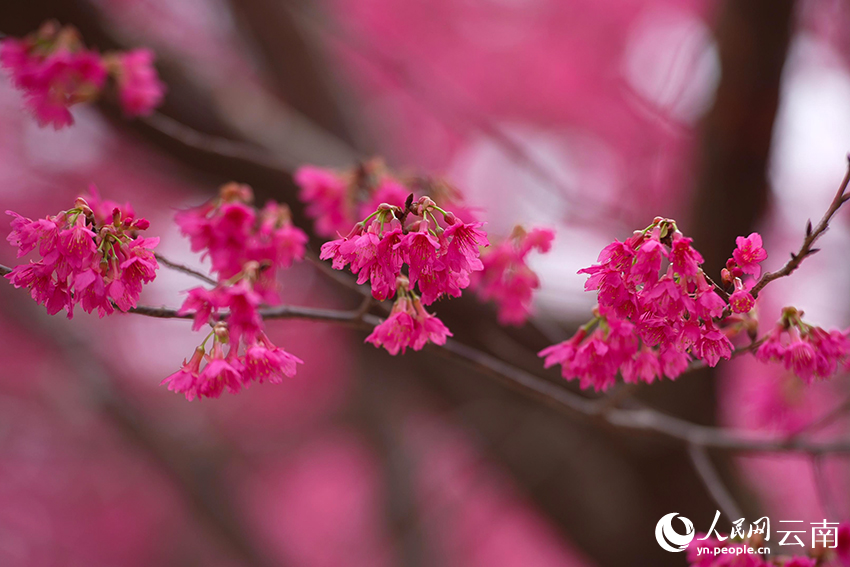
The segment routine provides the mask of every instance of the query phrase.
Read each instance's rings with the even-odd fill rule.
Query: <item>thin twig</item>
[[[694,444],[688,444],[688,453],[695,470],[711,496],[722,512],[732,523],[736,519],[745,517],[734,498],[728,490],[719,475],[705,447]]]
[[[817,225],[813,229],[810,220],[807,225],[806,235],[800,249],[796,254],[792,253],[791,258],[781,269],[773,272],[765,273],[751,290],[752,297],[756,297],[761,290],[772,281],[789,275],[797,269],[805,258],[815,253],[820,249],[811,248],[818,239],[827,229],[832,218],[840,208],[850,197],[845,193],[850,182],[850,163],[848,169],[830,206]]]
[[[178,271],[196,278],[212,285],[216,285],[217,283],[214,279],[206,275],[201,272],[187,266],[170,261],[159,253],[155,253],[155,257],[160,263],[169,268]]]

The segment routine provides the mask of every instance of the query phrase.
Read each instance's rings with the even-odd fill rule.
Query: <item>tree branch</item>
[[[188,275],[212,285],[217,285],[217,281],[199,271],[184,265],[173,262],[158,253],[155,253],[155,258],[162,264],[168,268]]]
[[[756,297],[761,290],[772,281],[789,275],[797,269],[805,258],[814,254],[820,249],[811,248],[818,239],[827,229],[832,218],[844,203],[850,200],[850,195],[845,195],[850,179],[850,163],[848,169],[830,206],[817,225],[812,229],[811,221],[808,221],[806,235],[799,251],[791,254],[791,259],[780,269],[773,272],[765,273],[751,290],[751,294]],[[850,161],[850,155],[847,160]]]
[[[705,447],[689,444],[688,453],[695,470],[711,496],[725,516],[731,521],[744,516],[740,508],[724,484],[712,462]]]

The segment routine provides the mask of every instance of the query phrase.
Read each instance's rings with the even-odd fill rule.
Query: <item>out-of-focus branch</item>
[[[744,517],[740,508],[726,487],[713,464],[705,447],[688,444],[688,454],[695,469],[709,493],[725,516],[731,521]]]
[[[819,500],[824,512],[831,518],[836,519],[840,518],[834,505],[836,500],[832,495],[829,485],[829,481],[824,468],[824,459],[822,455],[816,455],[812,457],[812,465],[814,480]]]

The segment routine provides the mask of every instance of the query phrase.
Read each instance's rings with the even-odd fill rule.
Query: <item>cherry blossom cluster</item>
[[[504,325],[522,325],[530,315],[533,292],[541,286],[538,276],[527,264],[527,257],[533,249],[543,253],[549,252],[555,233],[549,228],[533,228],[529,232],[518,226],[507,239],[498,244],[486,249],[482,254],[483,271],[477,273],[473,279],[473,286],[483,300],[492,300],[498,305],[498,321]]]
[[[189,237],[192,251],[202,253],[203,258],[209,258],[212,271],[222,280],[233,278],[242,273],[247,263],[254,262],[261,268],[253,287],[263,300],[269,303],[277,302],[275,271],[281,268],[287,268],[304,256],[307,237],[303,231],[293,225],[289,208],[270,201],[259,212],[253,205],[253,191],[248,185],[233,182],[220,187],[219,196],[197,207],[177,212],[175,220],[182,234]]]
[[[0,65],[8,71],[14,85],[25,93],[25,104],[42,126],[52,125],[56,130],[73,124],[73,117],[68,109],[75,104],[94,101],[104,92],[111,77],[121,108],[128,117],[148,115],[161,103],[165,89],[153,66],[154,54],[146,49],[103,54],[87,49],[73,26],[61,27],[54,22],[47,22],[36,31],[21,39],[7,38],[0,42]]]
[[[373,337],[394,354],[408,345],[417,350],[422,336],[446,337],[437,318],[429,318],[420,305],[429,305],[444,296],[458,297],[469,286],[471,273],[484,269],[479,250],[489,244],[481,222],[465,223],[454,214],[438,206],[431,198],[424,196],[415,201],[411,193],[402,207],[383,202],[361,222],[357,223],[346,236],[322,245],[320,259],[330,259],[335,269],[349,268],[352,273],[357,274],[359,284],[370,283],[373,297],[381,301],[399,295],[394,311],[397,316]],[[406,313],[424,324],[408,332],[402,332],[398,322],[407,319],[401,315]],[[397,334],[391,342],[379,338],[391,330]],[[426,329],[437,328],[433,335]],[[419,294],[413,291],[418,284]]]
[[[447,337],[453,335],[440,319],[425,310],[419,296],[410,290],[407,278],[399,276],[397,285],[398,297],[393,306],[391,313],[385,321],[375,327],[374,331],[364,340],[378,347],[383,347],[392,355],[405,352],[408,347],[414,350],[420,350],[429,342],[439,345],[445,344]]]
[[[101,201],[94,190],[92,196],[78,198],[73,208],[43,219],[33,220],[11,211],[5,211],[13,217],[7,241],[18,248],[18,258],[36,250],[42,258],[15,267],[5,276],[17,288],[27,288],[36,302],[45,306],[49,314],[55,314],[65,308],[69,319],[73,317],[74,306],[79,304],[85,312],[98,311],[100,318],[113,313],[116,307],[123,312],[135,307],[144,284],[154,280],[158,266],[153,250],[159,242],[159,238],[142,238],[137,235],[149,227],[149,222],[142,218],[136,218],[130,205],[121,206],[110,201]],[[103,211],[112,209],[110,215],[104,215]]]
[[[165,379],[169,389],[184,394],[188,401],[198,397],[219,397],[224,390],[236,393],[253,382],[281,383],[284,377],[294,377],[299,359],[273,344],[264,331],[264,324],[259,309],[262,304],[278,301],[276,270],[289,267],[304,256],[307,237],[305,233],[293,225],[288,207],[271,202],[259,211],[252,207],[253,193],[247,185],[231,183],[221,187],[218,197],[198,207],[178,212],[175,219],[183,234],[189,237],[193,251],[202,253],[211,260],[212,270],[219,278],[213,290],[202,287],[192,288],[177,314],[194,316],[193,331],[211,325],[212,330],[202,344],[180,370]],[[211,337],[214,342],[208,354],[205,345]]]
[[[835,329],[828,331],[820,327],[807,324],[802,320],[803,312],[793,307],[787,307],[783,309],[781,318],[768,334],[755,353],[757,359],[763,362],[773,361],[782,363],[787,370],[791,371],[805,382],[810,383],[816,378],[827,378],[835,374],[839,367],[847,368],[850,363],[850,330],[841,331]]]
[[[470,211],[461,209],[461,200],[459,192],[445,181],[411,176],[404,177],[391,173],[381,159],[373,159],[348,170],[337,170],[305,165],[296,171],[294,178],[300,189],[300,199],[307,204],[306,213],[314,221],[316,234],[328,238],[347,233],[351,226],[374,210],[383,202],[403,208],[407,196],[412,193],[417,198],[426,194],[470,220],[475,220]]]
[[[754,300],[734,272],[757,273],[758,263],[767,258],[758,235],[738,239],[728,280],[735,289],[727,303],[724,298],[728,294],[708,279],[701,267],[703,258],[692,245],[692,240],[681,233],[673,220],[658,217],[645,229],[637,232],[624,242],[615,241],[601,251],[596,265],[578,271],[589,276],[584,289],[598,292],[598,306],[593,320],[570,339],[541,351],[546,367],[561,363],[563,376],[569,380],[578,378],[582,388],[606,389],[615,383],[618,371],[626,382],[651,382],[662,375],[674,380],[685,370],[692,359],[698,359],[714,367],[721,358],[730,359],[733,344],[719,324],[729,312],[744,315],[754,308]]]

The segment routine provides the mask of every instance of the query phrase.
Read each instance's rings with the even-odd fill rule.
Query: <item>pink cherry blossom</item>
[[[729,299],[729,304],[733,313],[747,313],[752,310],[755,305],[755,300],[748,290],[745,289],[740,279],[736,278],[735,281],[735,290],[731,295]]]
[[[733,259],[737,266],[744,273],[758,277],[761,271],[760,263],[767,258],[767,253],[762,246],[762,239],[760,234],[754,232],[747,237],[737,237],[736,242],[736,248],[733,252]]]
[[[149,116],[155,108],[161,104],[165,91],[165,85],[161,82],[153,65],[154,55],[150,49],[136,49],[116,55],[115,66],[115,73],[118,90],[119,102],[124,113],[128,116]]]
[[[202,347],[198,347],[193,354],[189,361],[184,360],[182,368],[164,379],[160,385],[168,384],[168,390],[183,394],[189,402],[198,396],[198,392],[197,388],[199,377],[200,367],[205,355],[205,349]]]
[[[418,298],[410,298],[405,295],[399,297],[396,301],[389,317],[375,328],[365,341],[371,343],[377,347],[384,347],[391,355],[403,354],[408,347],[414,350],[420,350],[429,342],[440,345],[445,344],[447,337],[453,335],[444,324],[435,316],[427,312]]]
[[[158,244],[158,238],[142,238],[136,234],[150,226],[146,219],[123,218],[120,208],[115,208],[109,222],[101,224],[84,198],[80,198],[73,209],[35,221],[10,211],[12,230],[7,239],[18,251],[19,258],[36,250],[42,257],[39,261],[16,267],[6,276],[15,287],[29,289],[33,299],[46,307],[48,313],[54,314],[63,309],[72,317],[74,306],[79,302],[86,313],[97,310],[100,317],[113,313],[115,308],[125,311],[136,306],[144,285],[155,280],[158,264],[152,251]]]
[[[541,286],[536,273],[527,265],[527,256],[533,250],[548,251],[554,238],[554,231],[544,228],[535,228],[528,232],[517,228],[511,236],[498,245],[490,248],[482,256],[482,271],[476,274],[473,284],[482,299],[495,301],[499,309],[498,314],[500,323],[519,325],[525,322],[530,313],[533,292]]]
[[[244,358],[245,374],[246,381],[255,381],[262,383],[267,381],[275,384],[282,383],[284,377],[294,377],[296,373],[296,365],[304,362],[299,358],[274,345],[264,333],[260,333],[255,342],[248,347]]]
[[[295,172],[294,179],[300,188],[300,197],[307,205],[306,214],[315,221],[315,233],[321,236],[330,237],[347,231],[354,222],[350,209],[347,181],[339,175],[329,170],[311,166],[303,166]]]

